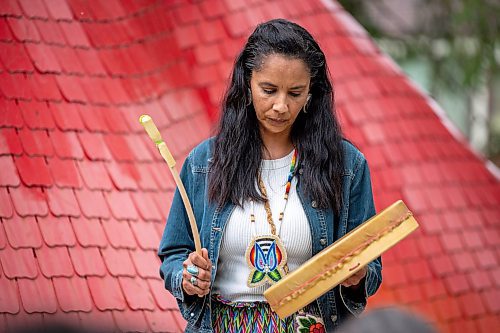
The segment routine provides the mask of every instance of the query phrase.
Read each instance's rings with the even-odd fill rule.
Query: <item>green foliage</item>
[[[426,8],[429,17],[421,15],[422,25],[415,30],[403,31],[399,34],[390,36],[367,14],[366,1],[358,0],[340,0],[341,5],[356,18],[374,38],[396,42],[403,49],[398,55],[391,54],[398,62],[417,57],[425,57],[431,61],[433,77],[432,82],[436,83],[436,88],[440,85],[470,89],[475,90],[482,82],[485,72],[498,73],[498,59],[495,59],[495,49],[499,47],[500,35],[500,19],[500,6],[497,0],[422,0],[422,8]],[[404,20],[381,0],[375,0],[373,5],[385,14],[384,19],[399,21],[403,24]]]

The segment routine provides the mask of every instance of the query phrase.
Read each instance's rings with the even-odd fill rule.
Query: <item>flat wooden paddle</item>
[[[268,301],[271,307],[282,319],[296,312],[338,285],[358,271],[363,267],[402,240],[418,228],[418,224],[413,215],[402,201],[399,200],[368,220],[311,258],[294,271],[287,275],[277,283],[270,287],[264,292],[264,296]]]

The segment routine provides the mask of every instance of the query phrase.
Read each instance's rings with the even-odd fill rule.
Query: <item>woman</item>
[[[379,258],[295,315],[280,320],[265,301],[262,292],[314,255],[375,214],[368,167],[362,154],[342,137],[340,126],[333,112],[333,92],[324,55],[313,37],[303,28],[289,21],[279,19],[260,24],[252,34],[236,60],[229,87],[225,95],[220,125],[216,136],[202,143],[191,152],[185,162],[181,174],[195,213],[203,249],[201,256],[196,254],[187,216],[178,191],[175,195],[159,250],[162,263],[160,271],[166,287],[177,299],[182,314],[187,321],[187,332],[224,332],[241,331],[291,332],[325,328],[331,331],[343,320],[362,311],[367,297],[375,293],[381,282],[381,263]]]

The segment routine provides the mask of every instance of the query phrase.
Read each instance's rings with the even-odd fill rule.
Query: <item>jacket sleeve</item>
[[[160,275],[164,282],[165,288],[170,291],[177,300],[182,314],[185,315],[191,312],[191,307],[196,301],[198,297],[185,294],[182,287],[182,283],[183,261],[187,259],[188,255],[195,250],[194,242],[188,218],[179,190],[176,189],[171,206],[162,238],[159,247],[158,252],[161,262],[160,271]],[[191,156],[188,156],[181,170],[180,177],[186,189],[187,194],[190,199],[192,198],[192,192],[193,174],[191,170],[190,162]]]
[[[364,156],[360,155],[355,169],[354,178],[352,183],[349,197],[348,226],[349,230],[353,229],[376,214],[373,198],[369,168]],[[340,286],[340,294],[343,301],[349,311],[355,315],[360,314],[364,309],[366,305],[368,297],[373,295],[378,289],[381,283],[382,279],[381,271],[382,267],[381,257],[379,257],[367,265],[367,273],[364,279],[360,283],[362,284],[355,290]]]

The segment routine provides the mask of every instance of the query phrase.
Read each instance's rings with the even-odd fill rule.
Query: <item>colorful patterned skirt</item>
[[[308,306],[298,313],[281,320],[276,313],[272,310],[267,302],[233,302],[225,300],[219,295],[214,295],[212,299],[212,322],[214,333],[258,333],[262,332],[271,333],[314,332],[325,332],[324,325],[315,302]]]

